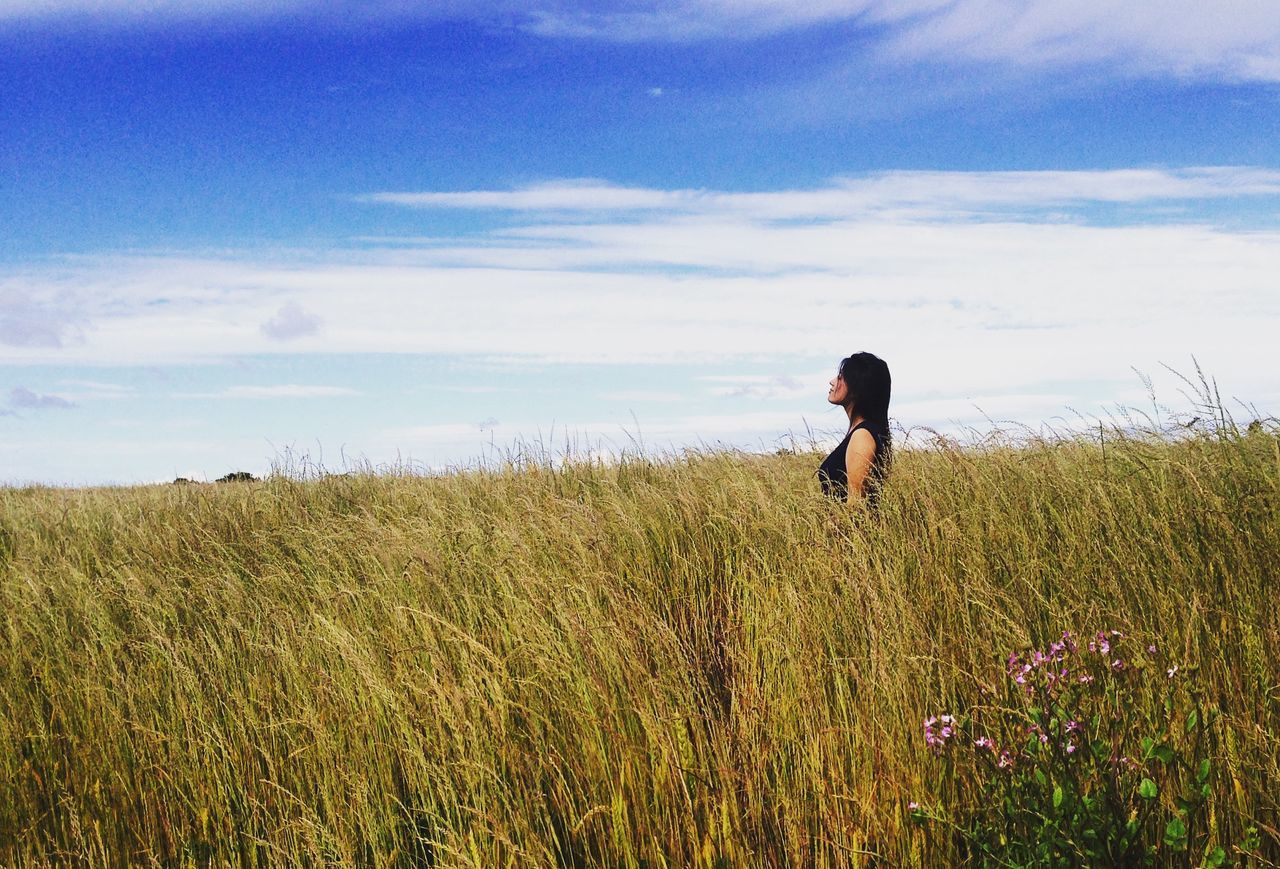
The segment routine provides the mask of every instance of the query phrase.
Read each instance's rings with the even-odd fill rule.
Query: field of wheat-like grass
[[[1209,833],[1236,861],[1280,861],[1280,432],[1266,426],[1191,431],[1177,438],[1116,430],[1061,440],[995,438],[963,444],[917,436],[897,454],[878,518],[822,500],[813,476],[820,454],[706,452],[656,459],[530,461],[435,477],[387,473],[243,483],[80,490],[0,488],[0,865],[206,864],[744,866],[951,865],[966,856],[946,830],[912,825],[907,803],[931,799],[962,813],[980,791],[962,775],[945,776],[920,735],[925,715],[972,701],[976,686],[1003,676],[1006,655],[1076,632],[1114,629],[1162,649],[1222,713],[1215,742]],[[1139,693],[1127,715],[1159,718],[1159,699]],[[1238,847],[1254,827],[1252,858]]]

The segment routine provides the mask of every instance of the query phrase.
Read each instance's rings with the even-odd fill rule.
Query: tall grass
[[[1174,438],[1115,428],[1091,437],[956,442],[917,435],[898,454],[878,517],[823,501],[812,475],[821,455],[805,452],[761,456],[710,452],[612,463],[528,461],[440,477],[362,474],[305,480],[279,475],[263,483],[86,490],[0,489],[0,863],[466,865],[947,865],[959,857],[958,843],[909,824],[907,800],[937,797],[960,810],[977,790],[939,778],[919,732],[926,713],[963,704],[980,682],[1000,677],[1005,655],[1074,632],[1114,628],[1165,647],[1223,712],[1211,813],[1214,839],[1230,847],[1253,824],[1263,836],[1256,860],[1280,860],[1280,595],[1280,432],[1218,424]],[[1131,715],[1163,714],[1152,697]]]

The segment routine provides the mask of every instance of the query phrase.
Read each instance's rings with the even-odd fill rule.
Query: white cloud
[[[286,341],[314,335],[318,332],[322,321],[321,318],[307,311],[296,302],[290,301],[284,305],[269,319],[261,324],[260,330],[266,337],[279,341]]]
[[[35,295],[23,286],[23,275],[17,273],[8,279],[0,276],[0,344],[16,347],[33,347],[56,348],[79,338],[84,319],[77,311],[77,301],[64,291]]]
[[[777,372],[780,359],[803,359],[793,382],[770,374],[753,381],[707,381],[723,400],[802,401],[810,388],[821,402],[831,365],[855,349],[873,350],[891,361],[899,396],[971,399],[981,395],[1064,394],[1063,382],[1132,382],[1131,365],[1150,371],[1161,362],[1181,363],[1193,353],[1243,397],[1270,394],[1269,373],[1279,361],[1273,338],[1280,325],[1280,230],[1218,228],[1198,220],[1205,201],[1235,196],[1276,196],[1280,180],[1269,170],[1204,168],[1160,171],[1017,173],[891,173],[839,182],[817,190],[750,193],[629,190],[618,208],[610,185],[544,184],[515,198],[530,211],[526,225],[469,239],[440,239],[430,244],[267,260],[148,257],[84,259],[22,276],[32,295],[83,298],[88,323],[82,341],[62,347],[7,347],[0,359],[7,364],[110,365],[166,364],[292,352],[296,346],[269,339],[257,326],[298,297],[327,325],[307,351],[451,355],[546,362],[719,364],[730,359]],[[1097,202],[1142,203],[1179,200],[1186,222],[1150,221],[1139,208],[1115,224],[1091,225],[1082,219]],[[238,387],[221,398],[334,395],[334,387]],[[1041,212],[1065,205],[1080,207],[1076,222],[1045,221]],[[506,208],[511,191],[488,191],[484,203]],[[547,208],[573,211],[545,221],[536,219]],[[479,207],[465,197],[450,204]]]

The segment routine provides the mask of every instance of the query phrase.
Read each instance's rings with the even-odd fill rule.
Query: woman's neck
[[[854,407],[852,404],[845,407],[845,411],[849,418],[849,430],[851,430],[860,423],[864,421],[864,417],[854,411]]]

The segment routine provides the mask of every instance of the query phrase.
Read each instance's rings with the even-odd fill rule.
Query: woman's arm
[[[846,467],[848,478],[848,502],[853,503],[862,499],[864,492],[864,484],[875,456],[876,446],[874,438],[870,432],[865,429],[857,429],[851,437],[846,452]]]

